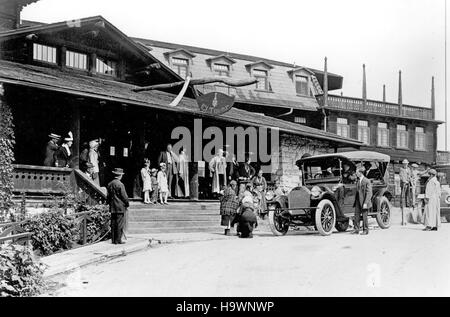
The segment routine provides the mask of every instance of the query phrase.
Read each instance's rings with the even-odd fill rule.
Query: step
[[[216,219],[208,220],[201,221],[197,220],[190,220],[168,221],[151,221],[139,222],[129,221],[128,227],[131,229],[140,228],[174,228],[195,227],[199,227],[220,226],[220,218]]]
[[[147,210],[141,209],[143,210],[129,210],[128,213],[130,215],[137,216],[158,215],[216,215],[220,214],[220,210],[219,209],[213,210],[179,210],[149,209],[145,209]]]
[[[212,215],[194,214],[194,215],[172,214],[167,214],[163,215],[159,214],[157,215],[143,215],[139,216],[133,215],[129,215],[129,221],[137,222],[154,221],[172,221],[193,220],[204,221],[209,220],[213,220],[221,217],[220,216],[216,214]]]
[[[162,227],[148,229],[150,228],[129,228],[128,233],[131,234],[136,234],[169,233],[181,233],[204,232],[212,232],[223,233],[223,228],[220,226],[211,226],[207,227],[194,227],[172,228],[160,228]]]
[[[174,210],[178,209],[183,210],[217,210],[220,208],[220,204],[212,204],[208,205],[202,204],[173,204],[165,205],[155,204],[157,205],[149,204],[144,204],[140,203],[142,204],[130,204],[129,210],[153,209]]]

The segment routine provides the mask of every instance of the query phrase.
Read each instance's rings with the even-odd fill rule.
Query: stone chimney
[[[20,27],[21,20],[20,15],[23,8],[28,5],[35,2],[40,0],[0,0],[0,32],[16,29]]]

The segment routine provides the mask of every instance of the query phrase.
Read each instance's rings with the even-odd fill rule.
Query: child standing
[[[151,177],[150,172],[150,160],[146,159],[145,159],[144,163],[144,167],[141,170],[141,176],[143,184],[144,202],[144,204],[149,204],[151,203],[150,198],[150,192],[152,189]]]
[[[166,169],[166,164],[161,162],[160,166],[161,170],[158,172],[157,177],[158,187],[160,198],[160,203],[163,205],[168,205],[167,198],[168,200],[168,195],[169,191],[168,184]]]
[[[152,187],[151,198],[151,202],[154,204],[156,204],[158,199],[159,190],[158,190],[157,169],[153,168],[151,171],[151,183]]]

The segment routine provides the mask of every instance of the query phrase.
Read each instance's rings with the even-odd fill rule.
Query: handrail
[[[84,173],[82,171],[78,169],[74,169],[74,172],[76,177],[77,185],[90,195],[91,197],[99,202],[104,201],[106,201],[107,196],[106,191],[105,191],[95,183]]]
[[[43,171],[65,172],[69,173],[73,171],[72,170],[71,168],[63,167],[53,167],[39,166],[31,165],[17,164],[13,164],[13,168],[16,169],[29,169]]]

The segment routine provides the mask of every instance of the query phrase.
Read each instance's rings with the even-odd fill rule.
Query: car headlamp
[[[271,191],[267,191],[265,195],[266,200],[268,200],[268,201],[273,199],[275,195],[273,191],[269,190]]]
[[[318,186],[314,186],[311,190],[311,195],[314,197],[318,197],[321,193],[322,192],[320,188]]]
[[[449,195],[445,198],[445,202],[448,204],[450,204],[450,195]]]

